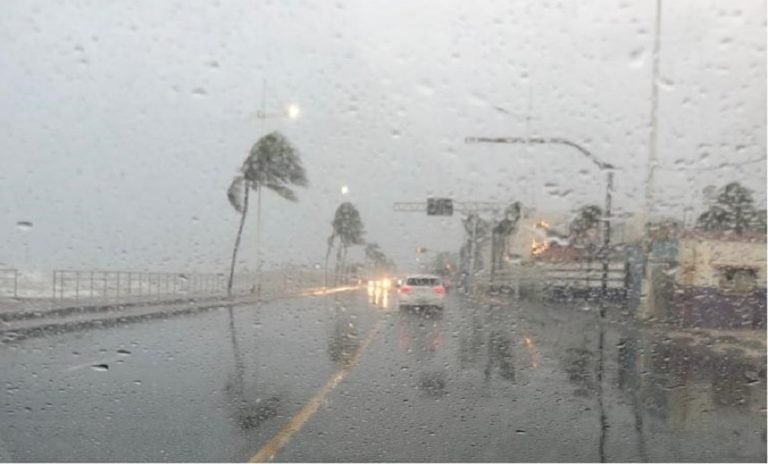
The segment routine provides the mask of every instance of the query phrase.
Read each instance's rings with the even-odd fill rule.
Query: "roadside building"
[[[766,323],[766,234],[751,232],[737,234],[730,232],[707,232],[678,229],[650,236],[650,250],[644,284],[645,304],[641,306],[640,313],[642,317],[671,322],[681,327],[725,329],[744,328],[764,328]]]

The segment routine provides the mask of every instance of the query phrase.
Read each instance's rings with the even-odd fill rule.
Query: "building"
[[[670,321],[681,327],[716,328],[724,329],[745,328],[764,328],[766,321],[766,234],[752,232],[737,234],[730,232],[705,232],[679,229],[667,231],[667,236],[651,236],[649,258],[646,268],[644,283],[645,302],[640,308],[641,317]]]

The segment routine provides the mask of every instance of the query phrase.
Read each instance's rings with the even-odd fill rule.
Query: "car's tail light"
[[[440,285],[441,286],[437,286],[433,287],[433,291],[438,294],[445,294],[446,291],[444,286]]]
[[[408,293],[410,293],[411,289],[409,286],[402,285],[399,289],[399,293],[403,294]]]

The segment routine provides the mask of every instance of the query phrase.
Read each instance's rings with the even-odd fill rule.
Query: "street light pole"
[[[284,113],[266,113],[266,79],[262,79],[261,106],[256,113],[256,118],[260,120],[261,130],[265,124],[264,120],[274,118],[287,118],[293,120],[298,118],[301,111],[299,106],[295,104],[288,105]],[[261,202],[262,186],[256,185],[257,199],[257,221],[256,244],[257,264],[256,269],[257,275],[256,290],[257,296],[260,300],[262,289],[262,270],[263,262],[261,248]]]
[[[611,216],[613,181],[613,171],[615,167],[598,159],[590,151],[578,144],[564,138],[518,137],[466,137],[465,143],[492,143],[515,144],[547,144],[564,145],[575,149],[595,164],[601,170],[605,170],[607,174],[606,183],[606,188],[603,231],[603,240],[602,263],[603,267],[602,286],[602,291],[604,298],[607,293],[607,286],[609,266],[609,258],[611,242]]]
[[[470,247],[470,253],[469,266],[467,280],[467,287],[471,289],[474,274],[475,262],[477,250],[476,241],[477,231],[478,215],[473,213],[470,217],[472,218],[472,229]]]
[[[653,63],[651,85],[651,101],[650,118],[649,147],[646,171],[643,226],[651,220],[654,197],[654,172],[656,168],[657,158],[658,132],[658,108],[659,80],[661,23],[662,19],[662,0],[656,0],[656,8],[653,51]]]
[[[604,299],[607,295],[607,286],[609,270],[609,266],[611,239],[611,225],[610,221],[611,215],[613,182],[614,172],[610,169],[607,173],[607,183],[605,203],[605,214],[606,218],[604,222],[604,229],[603,258],[602,263],[603,267],[602,284],[602,293]]]

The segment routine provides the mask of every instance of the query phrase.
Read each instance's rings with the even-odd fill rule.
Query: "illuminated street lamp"
[[[298,119],[301,113],[301,111],[300,107],[296,104],[290,104],[287,108],[287,115],[289,119],[294,120]]]
[[[291,104],[286,107],[285,112],[275,113],[268,113],[262,110],[257,111],[256,116],[259,119],[286,118],[291,120],[295,120],[299,118],[301,114],[301,108],[296,104]]]

